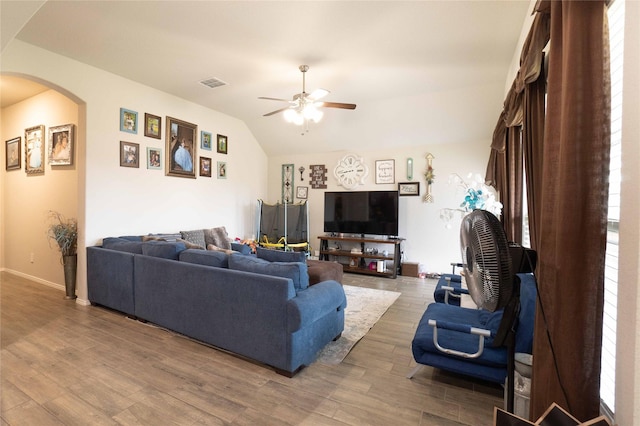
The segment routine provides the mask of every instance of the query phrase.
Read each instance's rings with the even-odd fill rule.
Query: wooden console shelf
[[[343,265],[344,271],[348,272],[386,277],[391,278],[396,278],[400,263],[401,252],[400,248],[403,238],[385,239],[330,236],[318,236],[321,241],[320,260],[328,260],[332,257]],[[372,261],[382,260],[387,261],[392,261],[392,268],[388,269],[383,272],[379,272],[369,269],[365,259],[369,259]],[[380,244],[393,245],[393,249],[388,251],[388,255],[384,255],[380,252],[375,254],[371,253],[366,253],[366,244],[375,245]],[[355,253],[342,247],[342,243],[353,243],[358,244],[361,252]],[[329,249],[329,241],[340,244],[340,249]],[[356,259],[355,265],[348,263],[341,262],[340,258]]]

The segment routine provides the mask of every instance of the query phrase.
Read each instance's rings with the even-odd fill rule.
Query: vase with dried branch
[[[77,270],[77,245],[78,231],[77,220],[74,218],[65,218],[61,213],[54,211],[49,211],[48,216],[50,224],[47,230],[47,235],[50,242],[54,241],[60,251],[62,256],[61,260],[64,268],[65,282],[65,290],[66,294],[65,299],[75,299],[76,278]]]

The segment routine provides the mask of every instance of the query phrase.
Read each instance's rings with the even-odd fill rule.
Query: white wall
[[[426,145],[422,147],[399,147],[390,146],[388,150],[381,151],[353,152],[349,151],[310,155],[275,157],[269,157],[269,198],[264,201],[271,204],[281,201],[282,165],[294,163],[296,172],[294,186],[309,186],[309,202],[310,242],[314,250],[319,250],[318,236],[323,235],[324,191],[346,191],[333,175],[333,171],[339,160],[349,153],[355,154],[363,158],[369,169],[369,175],[364,184],[353,190],[397,190],[397,183],[408,181],[406,174],[406,160],[410,157],[414,159],[413,174],[413,181],[420,181],[421,197],[400,197],[399,210],[399,236],[407,239],[402,244],[405,261],[423,264],[428,272],[450,272],[450,262],[460,262],[459,224],[460,216],[452,221],[450,228],[445,227],[445,223],[440,219],[440,210],[444,208],[457,208],[463,200],[459,188],[448,182],[450,174],[456,173],[466,179],[468,173],[477,173],[484,177],[487,162],[489,157],[490,135],[474,135],[480,139],[465,143]],[[393,159],[395,163],[395,184],[375,184],[375,161]],[[327,170],[327,189],[312,189],[309,185],[309,167],[317,164],[324,164]],[[423,197],[426,191],[424,175],[427,166],[426,153],[434,155],[433,166],[436,177],[432,189],[434,203],[423,203]],[[296,170],[301,166],[305,167],[304,182],[300,183],[300,173]],[[401,130],[397,137],[402,138]],[[450,126],[457,126],[454,121]]]
[[[2,73],[26,76],[39,81],[64,93],[78,104],[78,144],[77,161],[78,183],[77,215],[82,232],[79,243],[78,295],[80,303],[86,302],[86,266],[84,246],[97,244],[105,236],[156,232],[170,232],[225,225],[231,237],[245,237],[255,233],[255,200],[265,197],[267,185],[261,177],[266,175],[267,163],[266,155],[243,122],[176,97],[19,41],[14,39],[2,53]],[[119,167],[119,145],[121,140],[139,144],[145,161],[147,147],[164,147],[166,115],[198,125],[198,141],[200,130],[228,136],[228,155],[219,154],[214,151],[198,151],[198,155],[210,157],[215,161],[227,161],[228,178],[224,180],[215,177],[191,179],[165,176],[164,171],[147,169],[144,162],[137,168]],[[142,130],[136,135],[119,131],[119,113],[121,107],[137,111],[141,121],[146,112],[162,117],[163,133],[162,141],[144,136]],[[4,247],[10,247],[21,242],[7,239]],[[3,204],[4,218],[10,207]]]

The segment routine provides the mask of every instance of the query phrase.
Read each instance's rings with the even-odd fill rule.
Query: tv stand
[[[343,265],[344,272],[348,272],[392,278],[396,278],[400,262],[400,246],[404,238],[383,239],[359,237],[319,236],[321,242],[320,251],[320,260],[328,260],[332,257]],[[365,259],[369,259],[372,261],[384,260],[385,262],[392,261],[392,268],[388,269],[383,272],[379,272],[375,269],[372,270],[368,268]],[[379,252],[375,254],[366,252],[366,243],[373,244],[380,244],[393,245],[392,250],[388,250],[388,254],[386,256]],[[343,247],[343,243],[354,246],[359,245],[360,252],[355,253],[350,250]],[[339,249],[329,249],[329,241],[341,244]],[[348,259],[345,264],[344,258]]]

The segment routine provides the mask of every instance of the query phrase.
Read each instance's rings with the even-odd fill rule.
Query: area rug
[[[345,311],[345,325],[344,330],[340,338],[327,344],[318,355],[317,362],[327,365],[339,365],[359,340],[363,338],[401,294],[397,292],[344,285],[343,287],[347,298],[347,307]]]

